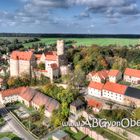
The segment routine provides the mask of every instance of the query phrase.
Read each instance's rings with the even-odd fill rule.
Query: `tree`
[[[41,107],[40,105],[39,112],[41,118],[40,121],[42,122],[44,120],[45,116],[45,105],[42,105]]]
[[[137,108],[133,111],[132,116],[133,118],[137,120],[139,120],[140,118],[140,108]]]
[[[80,66],[77,66],[74,71],[74,86],[77,86],[79,89],[79,86],[83,86],[84,82],[86,78],[85,73],[81,68]]]
[[[45,63],[41,62],[38,64],[38,69],[43,70],[45,70]]]
[[[114,60],[114,62],[112,66],[112,69],[117,69],[123,72],[128,65],[127,60],[119,57],[115,57]]]
[[[68,103],[67,102],[63,102],[62,105],[62,116],[65,116],[66,119],[69,115],[69,110]]]
[[[15,77],[10,77],[7,82],[8,86],[11,87],[16,86],[17,80]]]

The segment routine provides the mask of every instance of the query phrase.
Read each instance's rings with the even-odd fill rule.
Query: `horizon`
[[[0,1],[0,13],[1,17],[0,22],[0,32],[3,33],[32,33],[49,34],[132,34],[136,35],[140,34],[139,32],[140,26],[139,24],[140,20],[140,1],[136,0],[99,0],[83,0],[27,0],[6,0],[4,1]]]

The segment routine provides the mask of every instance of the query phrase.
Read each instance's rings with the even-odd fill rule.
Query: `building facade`
[[[133,84],[140,84],[140,70],[133,69],[127,68],[126,69],[124,73],[124,79],[123,77],[124,81],[129,82]]]
[[[34,67],[35,67],[36,63],[35,57],[33,53],[31,52],[25,52],[17,51],[13,51],[10,57],[10,74],[11,78],[13,76],[19,76],[23,74],[24,73],[25,73],[29,75],[31,75],[31,72]]]
[[[104,85],[105,84],[94,82],[91,81],[88,87],[88,94],[92,96],[99,97],[103,96],[102,95],[102,89]]]
[[[60,104],[59,103],[59,102],[54,99],[47,96],[39,92],[34,89],[27,87],[20,87],[18,88],[5,90],[0,92],[0,101],[3,105],[4,104],[10,103],[18,101],[24,104],[28,107],[32,106],[33,107],[37,110],[42,106],[46,107],[45,108],[45,112],[44,112],[46,117],[51,117],[53,110],[58,109]]]
[[[33,73],[33,76],[39,76],[43,74],[44,76],[49,77],[53,82],[53,78],[55,78],[59,76],[60,75],[64,75],[68,73],[67,59],[65,55],[64,41],[62,40],[58,40],[57,43],[57,47],[56,45],[57,51],[51,51],[41,54],[35,54],[31,51],[25,51],[27,52],[19,51],[14,51],[11,53],[10,60],[10,76],[20,76],[24,73],[25,75],[25,73],[31,76]],[[36,69],[37,64],[41,64],[39,63],[44,63],[45,65],[45,69],[43,70]]]
[[[120,80],[122,79],[122,73],[118,70],[110,70],[108,74],[108,81],[111,82],[116,83]]]

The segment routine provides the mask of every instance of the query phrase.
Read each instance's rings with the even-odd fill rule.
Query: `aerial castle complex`
[[[62,40],[58,40],[57,43],[57,47],[56,45],[57,51],[48,51],[47,53],[39,54],[35,54],[31,51],[24,51],[26,52],[20,51],[13,51],[10,57],[10,76],[19,76],[23,74],[24,73],[31,75],[33,74],[33,72],[38,76],[42,74],[48,77],[52,80],[55,77],[59,77],[57,76],[67,74],[68,67],[67,64],[67,60],[65,54],[64,41]],[[45,70],[40,70],[36,68],[37,64],[42,63],[40,62],[45,63]]]

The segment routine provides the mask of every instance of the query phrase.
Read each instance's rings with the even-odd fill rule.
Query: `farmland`
[[[64,39],[66,41],[70,40],[76,42],[71,45],[82,46],[80,45],[85,46],[89,46],[93,44],[95,44],[101,46],[115,45],[124,46],[135,45],[140,44],[140,39],[125,39],[109,38],[61,38],[61,39]],[[54,44],[55,43],[57,39],[60,39],[60,38],[45,38],[41,38],[41,41],[38,41],[44,43],[48,45]],[[30,46],[31,46],[32,43],[29,43],[25,45]]]
[[[25,43],[24,46],[28,48],[29,47],[31,47],[33,43],[45,43],[46,45],[50,45],[56,43],[56,40],[60,39],[64,39],[66,41],[72,41],[75,42],[70,45],[83,46],[90,46],[94,44],[101,46],[115,45],[120,46],[125,46],[136,45],[140,44],[140,39],[133,39],[129,38],[131,39],[117,38],[40,38],[40,41],[36,42]],[[9,41],[13,41],[16,37],[0,37],[0,39],[8,39]],[[18,40],[23,42],[25,40],[30,38],[28,37],[17,37],[17,38]]]

